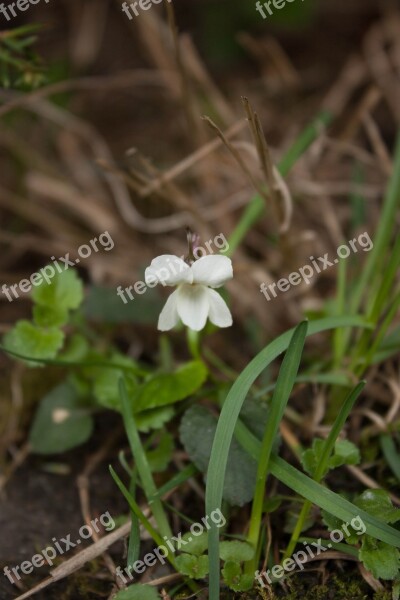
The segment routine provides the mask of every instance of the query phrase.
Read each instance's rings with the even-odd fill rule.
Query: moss
[[[317,574],[309,573],[287,579],[285,583],[286,589],[276,586],[271,590],[266,588],[257,590],[250,593],[236,594],[229,592],[223,597],[223,600],[278,600],[282,598],[286,600],[391,600],[391,593],[386,590],[375,592],[368,586],[364,580],[356,576],[343,574],[343,575],[330,577],[326,584],[318,583],[319,578]]]

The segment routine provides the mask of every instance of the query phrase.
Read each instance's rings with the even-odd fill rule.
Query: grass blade
[[[258,461],[257,478],[251,516],[249,532],[247,541],[257,550],[261,526],[263,503],[270,459],[274,442],[276,438],[283,415],[293,388],[300,363],[308,327],[308,323],[304,321],[296,328],[291,339],[280,369],[270,406],[268,420],[262,443]],[[252,573],[255,569],[255,558],[246,565],[246,571]]]
[[[325,441],[321,457],[315,471],[314,480],[320,482],[327,470],[329,461],[340,433],[343,428],[348,417],[356,401],[364,387],[366,382],[362,381],[354,388],[346,399],[334,423],[328,436]],[[311,501],[307,500],[304,504],[301,511],[284,556],[286,558],[291,556],[297,543],[307,518],[310,509],[312,505]]]
[[[380,443],[383,453],[388,464],[394,474],[400,482],[400,456],[396,448],[395,442],[391,436],[387,434],[385,434],[380,437]]]
[[[155,518],[160,532],[162,536],[171,537],[172,533],[161,501],[157,496],[157,489],[155,485],[150,467],[147,460],[146,453],[142,445],[133,415],[124,380],[121,378],[119,382],[119,388],[122,407],[122,411],[125,427],[132,453],[134,457],[140,478],[147,500]]]
[[[253,383],[265,368],[287,348],[294,331],[293,329],[279,336],[258,354],[247,366],[232,386],[224,403],[218,423],[214,439],[207,477],[206,498],[206,514],[211,514],[212,510],[221,509],[224,480],[230,447],[243,403]],[[210,591],[210,600],[219,600],[219,533],[217,527],[211,526],[209,533]],[[310,323],[308,333],[310,335],[339,327],[370,327],[364,320],[356,316],[334,317],[315,321]]]

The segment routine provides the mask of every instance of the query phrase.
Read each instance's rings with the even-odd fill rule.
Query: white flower
[[[145,280],[148,287],[153,287],[158,283],[169,286],[177,286],[177,290],[173,292],[167,301],[159,317],[158,329],[162,331],[168,331],[178,324],[179,319],[192,330],[199,331],[203,329],[208,317],[213,324],[222,327],[228,327],[232,325],[232,316],[224,300],[213,288],[218,288],[233,277],[232,263],[228,257],[220,255],[207,255],[196,261],[190,266],[177,256],[171,255],[163,255],[154,259],[145,272]]]

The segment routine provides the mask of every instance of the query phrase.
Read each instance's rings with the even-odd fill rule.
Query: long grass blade
[[[232,386],[224,403],[218,423],[214,439],[208,471],[206,493],[206,513],[210,515],[213,510],[221,509],[224,480],[230,447],[234,434],[239,415],[245,399],[253,383],[265,368],[287,348],[294,331],[293,329],[279,336],[258,354],[247,366]],[[209,533],[210,591],[210,600],[219,600],[219,533],[216,527],[211,526]],[[356,316],[348,317],[334,317],[315,321],[309,324],[308,336],[338,327],[366,327],[370,326],[364,320]]]
[[[247,541],[256,549],[258,545],[261,526],[263,503],[270,459],[273,447],[286,406],[293,388],[300,363],[308,327],[308,322],[302,322],[295,330],[291,339],[280,369],[276,385],[270,406],[268,420],[262,443],[258,462],[257,477],[249,530]],[[254,559],[246,567],[247,572],[255,570]]]

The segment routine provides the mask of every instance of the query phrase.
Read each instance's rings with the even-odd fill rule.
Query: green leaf
[[[253,547],[248,543],[243,541],[235,540],[230,541],[225,541],[221,542],[220,547],[220,558],[225,561],[242,562],[251,560],[254,556],[255,552]]]
[[[188,554],[182,554],[175,559],[176,565],[180,573],[194,579],[204,579],[209,572],[208,563],[208,556],[196,556]]]
[[[5,335],[3,339],[5,349],[37,359],[51,359],[55,357],[62,346],[64,341],[64,333],[56,328],[45,329],[37,326],[26,320],[22,320],[17,322],[14,328]],[[33,366],[37,366],[41,363],[35,363],[31,361],[25,360],[26,364]]]
[[[345,464],[355,465],[359,463],[360,459],[360,453],[358,449],[354,444],[347,440],[337,440],[335,443],[333,455],[328,460],[327,466],[322,474],[323,477],[329,470]],[[302,464],[306,472],[310,474],[313,478],[315,476],[316,470],[324,454],[325,444],[325,440],[319,439],[314,439],[312,446],[313,447],[303,452],[302,459]]]
[[[155,290],[148,289],[145,295],[141,296],[135,295],[133,302],[126,296],[127,303],[124,303],[122,299],[117,295],[114,289],[96,286],[92,286],[89,290],[83,306],[83,310],[87,319],[112,324],[129,322],[152,325],[157,320],[158,316],[162,309],[163,303],[161,299],[157,294]]]
[[[53,310],[55,306],[59,309],[72,310],[78,308],[83,300],[83,284],[76,271],[71,268],[66,271],[56,272],[50,283],[43,281],[40,285],[33,289],[32,296],[33,300],[36,304]],[[54,266],[51,267],[55,270]]]
[[[250,590],[253,586],[254,581],[254,577],[250,575],[243,574],[241,566],[239,563],[232,561],[227,561],[222,570],[222,574],[225,582],[231,589],[238,592]]]
[[[91,435],[93,428],[93,420],[87,409],[83,407],[75,389],[70,383],[62,383],[54,389],[41,400],[30,431],[29,440],[33,452],[40,454],[54,454],[64,452],[80,445],[87,441]]]
[[[203,362],[199,361],[192,361],[177,369],[174,373],[158,374],[154,376],[140,387],[135,399],[134,412],[139,412],[162,406],[169,405],[187,398],[201,387],[207,378],[207,370]]]
[[[363,510],[387,523],[395,523],[400,520],[400,509],[394,508],[388,492],[381,489],[370,489],[365,491],[362,495],[355,499],[355,504]],[[399,542],[400,540],[400,532],[399,534]]]
[[[185,412],[180,425],[180,438],[190,458],[197,468],[205,474],[208,468],[214,436],[217,428],[217,420],[208,410],[203,407],[195,405],[191,407]],[[234,439],[230,447],[223,491],[223,498],[233,506],[242,506],[253,498],[256,475],[256,463],[240,446]]]
[[[383,542],[374,539],[369,536],[365,536],[362,543],[362,546],[359,552],[359,556],[367,570],[370,571],[375,578],[387,580],[393,580],[398,577],[400,568],[400,554],[397,549]]]
[[[165,471],[172,458],[174,447],[174,439],[170,433],[163,431],[161,437],[156,448],[152,450],[147,451],[147,455],[148,463],[153,473],[154,472],[161,472]]]
[[[151,430],[156,430],[161,429],[164,424],[168,422],[173,418],[175,414],[175,409],[171,406],[161,407],[161,408],[144,411],[136,415],[135,414],[135,418],[138,430],[143,433],[147,433]]]
[[[97,400],[100,405],[110,409],[121,411],[122,409],[121,400],[119,392],[119,381],[122,377],[125,382],[128,396],[132,406],[137,394],[138,384],[134,373],[135,363],[129,357],[115,353],[110,360],[111,363],[115,363],[123,366],[132,367],[132,372],[124,371],[117,369],[113,369],[95,370],[96,376],[93,391]]]
[[[36,324],[41,327],[60,327],[66,324],[68,320],[68,310],[65,308],[57,306],[50,307],[39,305],[33,306],[33,318]]]
[[[59,358],[61,361],[72,362],[77,362],[84,361],[89,351],[89,343],[83,335],[79,334],[74,334],[67,340],[64,350],[59,354]]]
[[[120,590],[113,598],[113,600],[159,600],[160,597],[158,593],[156,588],[148,585],[138,584],[134,584],[126,589]]]
[[[187,543],[184,547],[184,552],[188,554],[192,554],[198,556],[202,555],[206,551],[208,543],[208,535],[205,530],[201,535],[195,536],[189,531],[182,536],[182,539]]]
[[[361,458],[360,453],[358,449],[353,443],[348,440],[337,440],[335,444],[334,454],[329,461],[329,467],[334,468],[345,464],[348,465],[355,465],[359,463]]]

